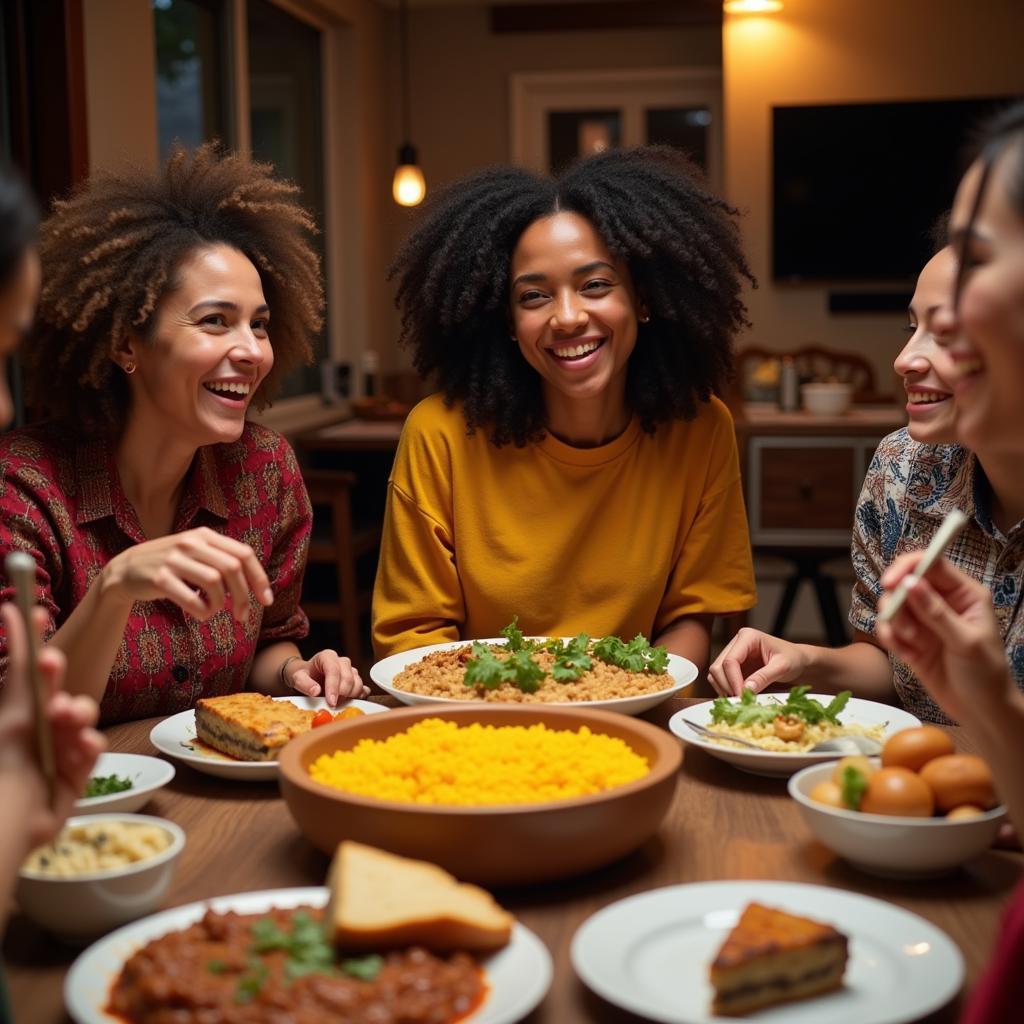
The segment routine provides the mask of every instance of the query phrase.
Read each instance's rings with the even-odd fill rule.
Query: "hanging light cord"
[[[410,141],[410,120],[409,116],[410,104],[408,65],[407,21],[407,0],[399,0],[399,18],[401,89],[402,144],[407,145]]]

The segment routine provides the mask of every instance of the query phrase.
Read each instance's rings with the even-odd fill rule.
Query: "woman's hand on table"
[[[886,592],[879,605],[880,613],[891,599],[891,592],[905,579],[909,585],[906,600],[890,621],[877,623],[878,639],[911,668],[929,692],[950,716],[961,722],[969,722],[980,708],[999,705],[1014,689],[989,590],[940,557],[923,579],[912,575],[924,552],[917,551],[898,558],[880,578]]]
[[[334,707],[341,701],[366,696],[370,691],[363,683],[359,673],[348,657],[343,657],[328,648],[317,653],[308,661],[295,657],[288,659],[283,669],[284,681],[293,689],[306,696],[313,697],[324,696],[329,706]]]
[[[755,629],[745,627],[739,631],[710,667],[708,679],[717,693],[726,696],[740,696],[745,688],[758,693],[771,684],[797,681],[806,669],[806,658],[799,646]]]
[[[128,601],[168,599],[199,620],[206,620],[226,607],[230,597],[232,615],[239,622],[246,622],[250,613],[250,592],[260,605],[268,606],[274,602],[267,575],[250,546],[202,527],[135,545],[113,558],[103,570],[102,584],[106,591],[118,594]]]
[[[89,697],[70,695],[61,689],[65,673],[65,659],[61,652],[51,647],[41,647],[38,656],[38,668],[47,693],[46,712],[53,739],[56,769],[55,794],[52,806],[48,804],[47,785],[36,750],[34,718],[35,714],[27,663],[27,648],[24,622],[12,604],[5,604],[0,611],[9,646],[9,666],[5,685],[0,698],[0,778],[10,783],[24,799],[25,823],[6,821],[5,827],[24,828],[26,841],[33,847],[53,837],[71,811],[75,800],[80,797],[98,756],[107,746],[103,736],[93,728],[98,718],[98,706]],[[47,616],[37,608],[34,625],[41,639]]]

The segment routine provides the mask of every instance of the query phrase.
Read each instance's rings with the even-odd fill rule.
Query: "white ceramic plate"
[[[175,774],[174,766],[161,758],[127,753],[103,753],[99,757],[91,775],[97,777],[114,775],[132,780],[132,788],[118,793],[90,798],[81,797],[74,803],[74,813],[78,815],[105,813],[116,811],[123,813],[133,812],[144,806],[156,790],[160,789],[172,780]]]
[[[744,881],[703,883],[662,888],[624,899],[592,915],[577,931],[571,943],[571,958],[577,974],[593,991],[615,1005],[664,1024],[702,1024],[733,1019],[711,1016],[712,989],[708,977],[711,961],[747,903],[755,901],[836,926],[849,937],[849,958],[842,990],[760,1011],[751,1017],[766,1024],[898,1024],[915,1021],[947,1003],[963,985],[964,968],[960,951],[947,935],[921,917],[879,900],[827,887],[782,882]]]
[[[472,639],[426,646],[392,655],[374,664],[370,671],[371,679],[385,691],[407,705],[436,704],[447,705],[469,703],[480,707],[484,702],[478,699],[457,700],[452,698],[428,696],[397,689],[393,684],[394,678],[407,666],[434,652],[470,646]],[[697,668],[691,661],[670,653],[668,671],[674,681],[672,686],[661,690],[632,697],[593,701],[546,702],[542,706],[569,706],[601,709],[631,715],[637,715],[656,706],[669,697],[678,693],[693,682],[697,675]],[[487,644],[505,645],[505,638],[491,638],[478,641]]]
[[[278,761],[245,762],[196,746],[195,714],[193,708],[160,721],[150,732],[150,740],[154,747],[163,753],[201,772],[215,776],[248,781],[264,781],[277,779]],[[301,708],[316,711],[328,706],[324,699],[295,695],[272,698],[279,701],[287,701]],[[340,704],[331,710],[335,712],[347,707],[356,707],[368,714],[388,711],[387,707],[368,701],[354,699]]]
[[[325,906],[329,891],[324,887],[281,889],[231,895],[198,902],[168,910],[121,928],[96,942],[76,959],[65,980],[64,993],[66,1007],[76,1024],[120,1024],[119,1019],[105,1012],[111,986],[128,958],[144,944],[169,932],[182,929],[199,920],[209,908],[217,912],[263,913],[272,908],[288,908],[302,905]],[[490,990],[483,1005],[465,1020],[465,1024],[514,1024],[531,1011],[545,996],[552,978],[552,961],[547,948],[534,933],[517,923],[509,945],[483,961]]]
[[[685,723],[691,721],[703,726],[714,728],[711,718],[712,700],[680,710],[671,717],[668,724],[671,731],[684,742],[701,748],[716,757],[754,774],[776,777],[786,777],[803,768],[839,757],[836,753],[796,753],[764,751],[728,746],[706,738],[691,730]],[[885,724],[884,738],[900,730],[921,725],[920,721],[908,712],[892,706],[858,698],[851,698],[839,716],[840,723],[868,726]],[[785,699],[785,694],[763,694],[758,695],[759,703]],[[827,705],[835,695],[807,694]]]

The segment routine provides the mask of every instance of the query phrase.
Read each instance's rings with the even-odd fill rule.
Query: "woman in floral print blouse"
[[[39,601],[50,615],[48,641],[68,658],[67,689],[97,698],[103,722],[174,713],[192,706],[198,698],[250,688],[265,693],[324,694],[331,704],[364,691],[350,660],[324,650],[305,661],[295,644],[309,629],[298,602],[311,523],[310,506],[294,456],[284,439],[244,418],[249,405],[266,406],[280,378],[310,355],[309,338],[320,328],[323,298],[318,259],[306,239],[314,224],[296,199],[297,188],[274,178],[269,167],[205,146],[191,154],[179,148],[157,176],[139,172],[97,177],[56,208],[41,230],[43,280],[37,337],[26,347],[29,398],[40,425],[0,437],[0,556],[13,548],[28,551],[38,564]],[[0,635],[0,670],[6,669],[6,637]],[[5,579],[0,601],[10,597]]]

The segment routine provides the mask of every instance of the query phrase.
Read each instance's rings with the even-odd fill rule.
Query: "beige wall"
[[[509,84],[512,73],[583,70],[609,70],[689,66],[720,66],[721,36],[717,28],[577,32],[490,33],[488,11],[483,5],[411,9],[409,19],[412,142],[416,143],[429,190],[483,166],[509,161]],[[398,42],[397,16],[391,10],[388,20],[388,47],[392,127],[390,159],[394,161],[400,141],[397,50]],[[398,208],[387,195],[383,241],[391,254],[414,222],[417,211]],[[405,365],[408,357],[393,345],[381,352],[386,367]],[[390,309],[387,313],[390,329],[397,333],[397,319]]]
[[[157,161],[157,131],[154,34],[152,4],[135,0],[87,0],[83,4],[87,125],[90,172],[114,169],[125,164],[155,166]]]
[[[770,18],[727,17],[723,35],[725,122],[725,190],[728,198],[747,212],[743,225],[746,246],[761,287],[746,296],[754,328],[746,337],[748,342],[779,349],[812,342],[862,352],[873,360],[880,386],[893,383],[891,362],[902,341],[903,315],[830,316],[827,311],[827,288],[820,285],[773,285],[770,275],[770,118],[772,105],[784,104],[964,97],[1024,92],[1024,3],[1015,0],[788,0],[782,13]]]

